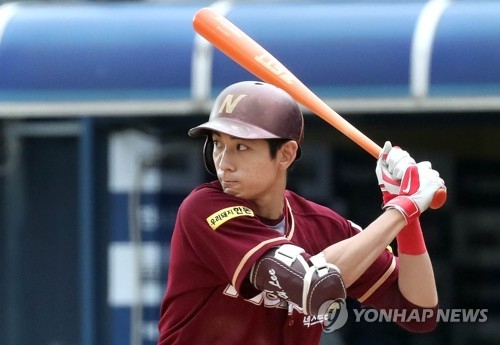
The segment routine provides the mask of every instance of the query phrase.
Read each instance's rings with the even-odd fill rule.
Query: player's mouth
[[[224,188],[229,188],[234,187],[237,183],[237,181],[227,180],[221,179],[221,184],[222,184]]]
[[[220,177],[219,180],[223,189],[223,191],[227,193],[236,189],[239,184],[239,182],[235,180]]]

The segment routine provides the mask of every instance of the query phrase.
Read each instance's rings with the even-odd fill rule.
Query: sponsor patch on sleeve
[[[231,219],[242,216],[249,216],[253,217],[254,215],[253,211],[249,208],[244,206],[232,206],[220,210],[214,213],[206,218],[208,225],[213,229],[211,230],[216,230],[219,226]]]

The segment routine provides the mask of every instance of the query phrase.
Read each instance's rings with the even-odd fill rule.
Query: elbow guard
[[[250,273],[250,282],[258,289],[273,292],[280,298],[293,303],[302,308],[305,314],[314,315],[321,313],[327,313],[329,308],[337,308],[339,303],[343,303],[346,297],[345,287],[339,271],[335,265],[327,263],[322,253],[311,257],[309,261],[311,265],[306,261],[302,255],[305,251],[301,248],[290,244],[286,244],[267,252],[254,264]],[[319,310],[326,302],[330,302],[325,310]]]

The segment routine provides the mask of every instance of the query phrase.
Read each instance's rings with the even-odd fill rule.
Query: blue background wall
[[[90,3],[56,4],[28,3],[7,4],[0,7],[0,192],[2,196],[0,215],[0,310],[0,344],[32,344],[34,336],[39,343],[73,345],[153,343],[156,306],[154,292],[139,302],[130,298],[134,284],[154,288],[163,285],[168,264],[168,243],[177,205],[189,189],[208,178],[201,164],[201,142],[187,140],[185,131],[206,119],[213,97],[230,82],[256,78],[197,38],[190,23],[195,12],[209,2],[190,3]],[[431,159],[449,185],[449,200],[441,210],[425,213],[426,237],[435,266],[443,307],[490,309],[488,324],[444,324],[432,335],[412,336],[389,324],[349,325],[339,335],[350,344],[379,343],[486,344],[499,338],[494,326],[498,322],[500,301],[493,291],[498,288],[500,183],[498,179],[500,134],[500,3],[495,1],[417,2],[363,2],[218,3],[213,5],[276,56],[318,95],[379,144],[388,139],[409,149],[418,159]],[[291,187],[365,224],[379,213],[379,192],[373,177],[374,159],[306,110],[306,153],[290,179]],[[131,170],[140,171],[142,158],[147,158],[145,174],[153,174],[156,183],[133,185]],[[151,256],[142,257],[140,268],[127,266],[136,263],[133,249],[139,242]],[[137,211],[150,227],[134,227],[131,210]],[[115,177],[128,175],[128,187],[115,188]],[[434,32],[416,30],[421,20],[430,31],[433,14],[437,20]],[[117,137],[125,138],[119,146],[127,154],[118,155],[112,148]],[[324,343],[339,343],[338,335],[325,335]],[[117,163],[126,166],[117,175],[111,174]],[[126,256],[113,256],[116,248],[125,248]],[[422,81],[412,71],[423,67]],[[139,282],[137,273],[149,273]],[[149,322],[135,322],[137,316]],[[423,51],[422,60],[413,58]]]

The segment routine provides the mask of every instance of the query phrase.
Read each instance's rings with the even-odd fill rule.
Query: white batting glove
[[[385,204],[384,209],[394,208],[400,212],[404,217],[407,224],[419,217],[421,213],[428,209],[437,190],[442,188],[446,189],[443,179],[440,178],[437,171],[432,169],[430,162],[425,161],[408,167],[404,173],[400,188],[401,194],[390,200]]]
[[[382,192],[384,203],[385,203],[401,193],[401,181],[408,167],[417,163],[415,161],[407,152],[396,146],[392,147],[391,141],[386,141],[377,161],[376,172],[379,185]]]
[[[392,178],[396,180],[402,180],[407,168],[412,165],[416,164],[415,160],[411,157],[407,151],[403,150],[397,146],[393,146],[389,151],[385,160],[387,166],[387,170],[391,175]],[[386,145],[391,145],[391,142],[386,142]]]

